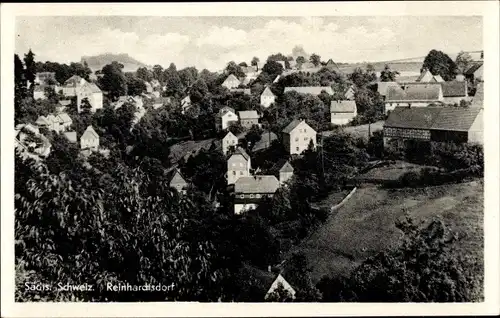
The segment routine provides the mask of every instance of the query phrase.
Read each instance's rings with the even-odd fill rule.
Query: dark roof
[[[248,161],[250,157],[242,148],[238,147],[233,153],[231,157],[235,155],[241,155]]]
[[[382,96],[386,96],[387,95],[387,91],[389,87],[397,87],[401,85],[396,82],[378,82],[377,85],[377,89],[378,93]]]
[[[440,96],[441,87],[440,83],[435,83],[431,84],[427,83],[421,84],[410,84],[406,85],[404,90],[397,87],[389,87],[387,91],[387,95],[386,100],[389,101],[438,101]]]
[[[273,175],[255,175],[257,176],[241,177],[235,182],[235,193],[275,193],[280,185],[278,179]]]
[[[469,68],[465,73],[465,75],[473,75],[479,68],[483,66],[483,62],[478,62],[476,63]]]
[[[304,120],[295,119],[286,126],[282,131],[283,133],[287,133],[288,134],[294,130],[300,123],[304,121],[305,122]]]
[[[480,111],[480,108],[431,107],[419,108],[396,107],[390,114],[384,124],[384,127],[419,129],[461,131],[466,131],[470,128]]]
[[[339,101],[331,101],[330,110],[331,113],[352,113],[356,112],[356,105],[355,101],[349,100],[341,100]]]
[[[474,122],[481,110],[480,108],[455,108],[448,107],[442,108],[436,119],[432,124],[431,129],[438,130],[461,131],[468,131]]]
[[[459,82],[461,81],[450,81],[448,82],[442,82],[440,83],[442,87],[443,93],[443,97],[467,97],[467,82],[465,81]]]
[[[236,114],[234,109],[230,107],[226,106],[224,107],[222,107],[219,111],[218,115],[221,116],[225,115],[228,111],[230,111]]]

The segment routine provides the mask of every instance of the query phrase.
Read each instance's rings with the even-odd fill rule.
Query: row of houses
[[[83,109],[82,105],[84,100],[88,101],[91,107],[91,111],[94,112],[103,107],[103,93],[96,84],[89,82],[77,75],[72,76],[61,85],[55,80],[55,72],[42,72],[36,74],[36,77],[34,91],[34,99],[46,99],[47,97],[45,92],[45,88],[49,87],[53,88],[56,93],[60,93],[68,98],[76,98],[78,112],[81,112]]]

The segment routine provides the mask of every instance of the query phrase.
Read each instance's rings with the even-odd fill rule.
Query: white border
[[[499,93],[499,6],[497,1],[471,1],[470,2],[403,2],[283,3],[231,3],[97,4],[2,4],[1,11],[1,116],[1,199],[2,204],[1,223],[2,227],[1,290],[1,302],[2,317],[39,317],[43,316],[60,317],[82,316],[97,317],[133,316],[137,317],[154,316],[341,316],[361,315],[382,316],[407,315],[461,315],[498,314],[500,306],[499,301],[499,180]],[[472,304],[350,304],[346,303],[332,304],[265,304],[140,303],[14,303],[14,245],[13,160],[13,78],[14,26],[15,16],[25,16],[56,15],[69,15],[190,16],[371,16],[379,15],[386,16],[414,15],[431,16],[484,16],[483,41],[485,56],[485,106],[485,173],[485,302]]]

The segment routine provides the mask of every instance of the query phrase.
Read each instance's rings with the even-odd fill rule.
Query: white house
[[[219,130],[224,130],[228,128],[231,122],[236,122],[240,119],[239,118],[234,109],[226,106],[226,107],[221,108],[216,118],[216,128]]]
[[[88,126],[87,128],[81,137],[80,140],[81,149],[86,149],[97,150],[99,147],[99,136],[93,128],[92,126]]]
[[[289,161],[286,161],[280,169],[279,172],[279,179],[280,185],[282,185],[293,177],[294,169],[292,165],[291,165]]]
[[[66,80],[63,86],[62,87],[62,91],[64,95],[64,96],[69,97],[77,96],[78,90],[86,83],[87,83],[84,79],[77,75],[74,75],[67,80]]]
[[[230,74],[222,84],[222,86],[226,87],[228,89],[237,88],[241,83],[241,82],[234,74]]]
[[[341,100],[337,101],[332,101],[330,107],[331,119],[331,123],[337,125],[345,125],[352,121],[357,115],[357,109],[356,104],[354,100]]]
[[[185,97],[181,100],[181,113],[184,114],[191,106],[191,100],[189,95]]]
[[[273,93],[269,87],[266,87],[260,97],[260,102],[263,107],[268,108],[271,104],[275,102],[276,97]]]
[[[316,131],[305,122],[305,120],[293,120],[288,126],[283,129],[283,143],[287,151],[291,154],[301,154],[305,150],[307,150],[311,141],[313,142],[314,147],[316,147]]]
[[[94,112],[99,109],[103,109],[103,95],[101,90],[93,83],[89,83],[85,82],[77,91],[77,108],[78,112],[83,111],[82,104],[84,99],[88,100],[91,106],[91,112]]]
[[[228,132],[224,138],[222,140],[222,150],[225,156],[229,150],[230,147],[234,147],[236,148],[238,144],[238,139],[232,132]]]
[[[230,156],[227,162],[227,177],[228,185],[233,184],[241,177],[246,177],[250,176],[251,163],[251,159],[249,155],[241,148],[237,148],[235,152]]]
[[[280,285],[289,293],[292,299],[295,299],[296,292],[290,284],[285,280],[281,274],[278,274],[278,275],[275,280],[272,284],[265,296],[265,299],[268,299],[271,294],[275,291],[277,290]]]

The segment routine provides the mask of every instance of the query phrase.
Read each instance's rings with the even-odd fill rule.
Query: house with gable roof
[[[189,95],[186,95],[181,101],[181,113],[184,114],[191,106],[191,100]]]
[[[279,170],[279,179],[280,185],[283,185],[284,184],[293,177],[294,172],[294,168],[293,167],[290,163],[289,160],[286,160],[281,166],[281,167]]]
[[[331,101],[330,109],[331,119],[331,123],[337,125],[345,125],[354,119],[357,115],[357,108],[356,104],[354,100],[341,100],[337,101]]]
[[[85,82],[77,91],[77,108],[78,112],[83,111],[82,104],[84,99],[88,100],[91,106],[91,112],[94,112],[99,109],[103,109],[103,96],[102,92],[96,84],[92,83]]]
[[[479,82],[476,87],[476,90],[474,95],[472,99],[472,102],[471,107],[478,107],[482,108],[483,107],[484,93],[484,84],[483,82]]]
[[[229,131],[226,135],[222,140],[222,151],[224,155],[226,155],[231,147],[235,147],[236,148],[238,144],[238,139],[233,133]]]
[[[260,116],[259,115],[256,110],[248,110],[246,111],[239,111],[238,114],[241,126],[248,129],[252,127],[254,125],[258,125]]]
[[[465,78],[469,81],[469,83],[473,84],[477,81],[483,81],[483,61],[481,61],[474,63],[464,74]]]
[[[312,141],[315,148],[317,144],[316,141],[316,131],[312,127],[307,124],[305,120],[298,120],[294,120],[282,130],[283,136],[283,143],[286,150],[291,154],[301,154],[305,150],[307,150],[311,141]]]
[[[430,82],[435,82],[435,79],[433,74],[427,69],[423,69],[420,75],[416,80],[416,82],[425,82],[423,83]]]
[[[249,155],[242,149],[238,147],[232,155],[228,158],[227,165],[227,177],[228,185],[233,184],[241,177],[246,177],[250,176],[251,163],[251,159]]]
[[[469,100],[468,93],[467,81],[449,81],[447,82],[441,82],[442,89],[443,93],[443,102],[447,104],[459,104],[463,100]]]
[[[233,121],[234,122],[238,122],[239,118],[234,109],[230,107],[226,106],[222,108],[221,108],[218,113],[215,120],[216,120],[216,128],[218,131],[227,129]]]
[[[264,298],[265,300],[269,299],[272,294],[281,286],[283,288],[289,293],[292,300],[296,298],[296,292],[293,288],[285,279],[281,274],[278,274],[276,278],[271,285]]]
[[[180,194],[185,195],[187,192],[188,185],[189,185],[183,176],[179,169],[175,169],[172,174],[171,178],[169,182],[169,187],[176,189],[176,191]]]
[[[276,97],[272,91],[268,85],[264,90],[260,97],[260,105],[266,108],[270,107],[270,105],[274,103],[276,99]]]
[[[234,210],[235,214],[239,214],[257,207],[260,200],[265,197],[272,197],[279,187],[280,184],[277,178],[273,175],[257,175],[255,176],[242,176],[237,179],[234,184],[234,195],[235,193]]]
[[[88,149],[93,150],[98,150],[99,146],[99,136],[92,126],[88,126],[87,128],[81,137],[80,140],[81,149],[84,150]]]
[[[59,120],[60,130],[63,131],[67,130],[72,124],[73,122],[70,116],[66,113],[60,113],[56,116]]]
[[[483,108],[443,107],[410,108],[404,107],[397,107],[389,115],[383,126],[384,144],[394,140],[399,144],[408,139],[415,140],[445,142],[476,143],[483,143]]]
[[[355,96],[355,93],[354,86],[352,85],[347,88],[347,89],[344,93],[344,98],[347,100],[354,100]]]
[[[65,81],[62,87],[62,91],[65,97],[72,97],[77,96],[78,90],[86,83],[85,79],[84,79],[77,75],[72,75],[69,79]]]
[[[409,84],[403,87],[388,87],[385,103],[385,114],[399,106],[414,107],[425,107],[433,103],[442,103],[444,98],[443,96],[442,83],[417,83],[413,84]]]
[[[222,84],[222,86],[227,88],[228,89],[237,88],[241,83],[241,82],[234,74],[230,74],[225,80]]]

